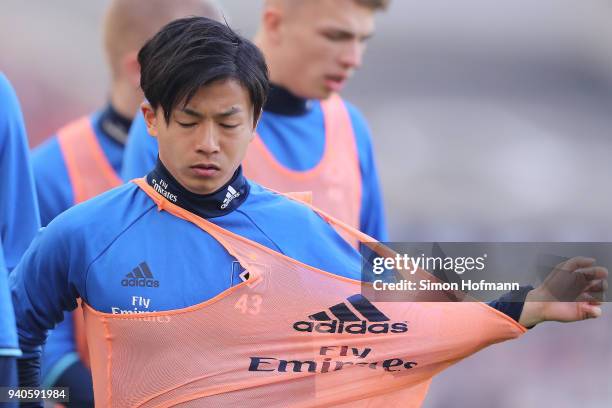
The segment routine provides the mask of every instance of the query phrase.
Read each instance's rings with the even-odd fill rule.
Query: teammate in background
[[[42,226],[46,225],[59,214],[73,206],[122,183],[119,174],[121,170],[125,142],[131,122],[143,98],[139,85],[140,69],[137,59],[137,54],[142,45],[164,25],[175,19],[191,15],[199,15],[219,19],[220,15],[213,2],[204,0],[112,0],[109,5],[104,19],[103,30],[104,46],[111,79],[108,103],[98,111],[69,123],[33,152],[32,159],[38,197],[40,201]],[[88,369],[81,362],[86,360],[86,346],[82,336],[74,336],[74,325],[79,326],[81,322],[75,314],[75,320],[67,314],[63,322],[50,336],[45,348],[43,363],[44,386],[69,386],[71,390],[71,406],[93,406],[92,386]]]
[[[243,163],[246,177],[277,191],[312,191],[315,205],[378,240],[387,241],[387,233],[381,194],[370,134],[364,118],[355,107],[337,96],[346,82],[361,65],[367,39],[373,34],[375,12],[386,8],[390,0],[266,0],[255,42],[265,56],[270,72],[271,90],[257,129],[257,134],[250,147]],[[132,127],[126,148],[123,175],[125,180],[143,176],[155,166],[158,151],[156,139],[148,137],[143,117],[139,113]]]
[[[18,386],[16,360],[21,354],[18,344],[13,310],[8,287],[8,275],[17,264],[39,228],[39,216],[31,168],[28,160],[27,139],[24,122],[18,99],[8,79],[0,71],[0,172],[2,176],[2,196],[0,200],[0,387],[14,387]]]
[[[335,231],[334,226],[363,241],[372,239],[311,208],[271,192],[243,178],[240,164],[252,139],[267,92],[267,69],[262,55],[254,45],[220,23],[204,18],[186,18],[170,23],[143,47],[138,56],[142,71],[141,84],[148,101],[142,107],[148,130],[159,140],[159,158],[155,168],[144,178],[117,188],[64,212],[39,234],[9,279],[24,358],[19,361],[21,386],[38,386],[37,359],[48,329],[61,319],[64,310],[76,308],[78,297],[84,301],[97,406],[231,406],[260,407],[263,401],[270,407],[297,405],[420,406],[432,375],[488,345],[519,336],[526,330],[508,317],[480,303],[413,303],[385,302],[375,305],[359,294],[361,259],[356,250]],[[526,302],[518,322],[532,326],[544,320],[574,321],[602,314],[597,305],[587,302]],[[572,259],[565,265],[573,274],[556,274],[553,280],[574,281],[574,272],[594,280],[606,279],[607,272],[585,259]],[[544,284],[527,295],[541,299],[547,295]],[[580,296],[602,291],[602,286],[586,286]],[[358,332],[343,332],[339,328],[357,321]],[[326,322],[327,330],[311,329]]]

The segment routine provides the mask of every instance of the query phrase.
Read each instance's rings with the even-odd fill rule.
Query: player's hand
[[[602,311],[600,306],[604,299],[604,294],[608,286],[607,282],[608,270],[595,264],[595,259],[582,257],[574,257],[556,266],[541,285],[533,290],[527,295],[519,323],[526,327],[531,327],[543,321],[573,322],[601,316]]]

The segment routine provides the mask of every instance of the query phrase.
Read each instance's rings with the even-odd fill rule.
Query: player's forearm
[[[488,305],[507,315],[518,322],[522,314],[525,303],[526,297],[533,288],[532,286],[523,286],[517,291],[510,292],[495,300],[487,303]]]

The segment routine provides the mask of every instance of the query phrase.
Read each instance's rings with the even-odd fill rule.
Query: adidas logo
[[[142,262],[135,268],[125,276],[125,278],[121,281],[121,285],[128,287],[146,287],[155,288],[159,287],[159,281],[154,279],[153,275],[146,262]]]
[[[408,327],[407,322],[390,322],[389,318],[372,304],[370,301],[360,294],[356,294],[347,298],[348,304],[342,302],[329,308],[329,311],[333,317],[326,311],[322,311],[309,316],[310,321],[298,321],[293,324],[293,329],[300,332],[337,333],[360,334],[370,333],[374,334],[391,333],[404,333],[408,331]],[[349,308],[349,303],[352,308]]]
[[[229,186],[228,187],[228,191],[224,200],[220,208],[223,209],[227,208],[227,207],[231,202],[234,199],[240,196],[240,192],[236,191],[231,185]]]

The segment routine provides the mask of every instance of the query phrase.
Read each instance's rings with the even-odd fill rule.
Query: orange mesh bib
[[[249,279],[203,303],[179,310],[138,314],[106,314],[84,305],[85,321],[90,347],[95,399],[97,407],[317,407],[420,407],[432,376],[454,363],[488,345],[520,336],[526,330],[505,315],[481,303],[373,303],[360,294],[361,283],[313,268],[223,229],[170,203],[156,193],[141,179],[135,182],[157,203],[158,208],[194,224],[213,237],[249,271]],[[332,223],[364,241],[372,239],[323,214]]]
[[[58,140],[64,159],[73,192],[74,203],[78,204],[104,192],[121,184],[122,182],[115,172],[105,155],[97,140],[89,118],[84,117],[67,125],[58,131]],[[73,314],[76,348],[85,366],[89,366],[89,358],[82,314],[77,310]]]
[[[122,182],[110,164],[97,140],[88,117],[84,117],[67,125],[58,131],[58,140],[64,159],[73,191],[74,203],[78,204],[121,184]]]
[[[341,98],[335,94],[321,103],[325,127],[325,147],[323,157],[314,169],[307,171],[292,171],[277,161],[257,134],[248,149],[243,164],[244,173],[246,177],[266,187],[280,192],[299,191],[311,191],[313,195],[313,204],[317,207],[357,229],[360,229],[360,220],[362,184],[357,148],[349,114]],[[344,238],[356,246],[356,240],[344,233]]]

